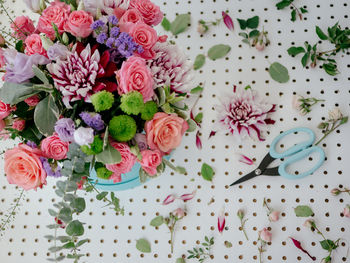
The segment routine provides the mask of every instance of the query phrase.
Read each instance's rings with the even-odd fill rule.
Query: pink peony
[[[24,101],[28,106],[33,107],[37,105],[40,101],[40,99],[38,95],[34,95],[30,97],[24,100]]]
[[[162,162],[162,155],[160,151],[156,150],[152,151],[153,150],[143,150],[145,151],[141,151],[142,159],[140,163],[143,169],[148,175],[153,176],[157,174],[157,168]]]
[[[46,184],[46,179],[47,175],[45,171],[39,158],[41,155],[41,151],[37,149],[34,149],[24,144],[21,144],[16,147],[12,149],[5,152],[5,159],[4,170],[6,174],[7,179],[10,184],[15,184],[20,187],[26,190],[35,189],[38,187],[42,187],[42,185]]]
[[[0,69],[6,65],[6,61],[4,55],[4,51],[1,47],[0,50]]]
[[[55,39],[55,32],[53,28],[52,23],[53,23],[58,27],[58,31],[61,35],[64,31],[64,26],[68,18],[70,11],[70,6],[65,4],[64,2],[59,2],[61,1],[57,0],[53,2],[52,2],[50,6],[45,9],[39,19],[37,29],[39,32],[44,33],[51,39]]]
[[[28,55],[39,54],[45,56],[47,56],[47,52],[46,51],[43,47],[41,38],[39,34],[32,34],[26,38],[25,43],[26,44],[25,53]]]
[[[10,105],[5,103],[0,100],[0,119],[3,119],[10,115],[11,111],[13,110]]]
[[[41,143],[41,149],[45,157],[50,158],[57,160],[62,160],[66,158],[67,157],[67,153],[69,149],[69,143],[67,142],[62,141],[56,133],[55,134],[51,136],[44,139]]]
[[[93,22],[93,16],[86,12],[87,11],[80,10],[78,11],[74,11],[70,14],[66,23],[64,27],[64,29],[73,35],[77,37],[85,38],[89,36],[92,32],[91,25]]]
[[[272,236],[271,232],[267,230],[269,229],[265,228],[263,230],[259,231],[259,237],[262,241],[267,242],[271,242]]]
[[[19,16],[15,18],[14,23],[11,24],[11,27],[14,32],[14,36],[22,40],[24,40],[35,31],[35,28],[33,22],[29,17],[25,16]]]
[[[277,222],[279,220],[280,212],[278,211],[272,211],[269,215],[269,217],[268,215],[270,221],[273,222]]]
[[[125,143],[121,143],[113,141],[112,143],[111,141],[111,145],[120,152],[122,159],[120,163],[116,164],[107,164],[106,167],[109,170],[113,172],[113,174],[110,179],[114,180],[114,182],[117,182],[121,180],[121,176],[119,175],[124,174],[130,172],[135,163],[137,159],[135,155],[131,153],[129,146]]]
[[[149,69],[146,65],[145,60],[139,57],[133,56],[127,59],[127,61],[123,62],[121,69],[117,73],[117,79],[119,83],[118,92],[120,95],[128,93],[132,91],[137,91],[141,93],[145,102],[150,100],[154,94],[153,86],[154,82],[152,75]]]
[[[133,8],[128,10],[122,15],[122,16],[119,21],[120,24],[124,24],[129,22],[132,23],[136,23],[140,21],[143,22],[143,18],[141,14],[137,9]]]
[[[149,0],[131,0],[130,3],[130,7],[132,8],[136,8],[140,12],[144,19],[145,23],[151,26],[153,25],[153,26],[157,25],[161,22],[163,18],[163,14],[160,9],[160,7],[156,5]]]
[[[344,208],[343,212],[344,216],[350,218],[350,205],[348,205]]]
[[[19,131],[23,131],[25,127],[25,120],[20,119],[16,119],[16,121],[15,119],[12,125],[12,128]]]
[[[183,119],[179,117],[175,114],[168,114],[161,112],[155,114],[153,119],[145,123],[145,128],[147,139],[148,146],[152,149],[158,149],[165,153],[169,153],[173,149],[179,146],[181,142],[183,136],[185,132],[189,127],[187,122]]]

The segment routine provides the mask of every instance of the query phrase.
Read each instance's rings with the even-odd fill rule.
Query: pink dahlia
[[[72,52],[69,53],[66,60],[59,60],[55,63],[50,63],[47,67],[53,78],[55,83],[55,87],[63,94],[63,101],[67,108],[71,108],[70,102],[71,102],[83,99],[88,102],[90,101],[90,96],[96,92],[105,89],[112,92],[117,89],[117,84],[103,79],[104,78],[111,77],[116,69],[115,64],[109,62],[109,51],[105,51],[101,57],[99,51],[94,48],[91,50],[89,43],[85,48],[79,43],[73,47]]]
[[[261,99],[256,92],[250,89],[246,90],[237,90],[234,87],[234,94],[232,95],[224,96],[222,100],[222,104],[217,107],[217,110],[219,114],[218,118],[218,122],[224,126],[231,134],[241,138],[247,137],[256,138],[263,142],[262,131],[266,129],[267,125],[276,123],[275,121],[269,118],[269,114],[275,111],[276,105],[268,103]]]
[[[151,70],[153,76],[155,81],[156,87],[170,86],[172,90],[180,93],[184,93],[189,92],[192,87],[191,82],[193,78],[193,70],[192,72],[193,65],[189,59],[185,55],[178,47],[177,45],[173,45],[168,43],[158,43],[152,48],[156,55],[153,59],[147,61],[147,64]]]

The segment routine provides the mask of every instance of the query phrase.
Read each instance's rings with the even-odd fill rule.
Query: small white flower
[[[91,144],[94,140],[94,131],[92,128],[88,128],[80,127],[74,133],[74,140],[79,146],[87,145]]]
[[[333,110],[329,111],[329,119],[334,121],[342,119],[343,116],[340,110],[338,109],[340,108],[334,108]]]

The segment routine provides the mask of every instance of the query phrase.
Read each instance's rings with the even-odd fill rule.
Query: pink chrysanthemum
[[[224,96],[222,100],[222,104],[217,107],[217,110],[219,114],[218,118],[218,122],[224,126],[231,134],[237,137],[242,138],[246,137],[257,138],[261,141],[263,141],[262,135],[262,131],[266,130],[267,125],[276,123],[269,116],[269,114],[275,111],[276,104],[270,104],[261,99],[256,92],[250,89],[246,90],[237,90],[234,87],[234,92],[232,95]]]
[[[173,45],[168,43],[157,43],[152,50],[156,53],[154,59],[148,60],[147,64],[151,70],[152,74],[154,78],[156,87],[170,86],[172,90],[180,93],[184,93],[189,92],[192,87],[191,82],[193,78],[193,64],[178,47],[177,45]]]

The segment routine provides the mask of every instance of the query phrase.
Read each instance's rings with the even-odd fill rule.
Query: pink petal
[[[212,136],[215,136],[217,132],[215,131],[211,131],[209,136],[209,140]]]
[[[181,195],[178,199],[180,199],[184,201],[185,202],[190,200],[193,199],[196,193],[196,190],[191,193],[187,194],[185,194]]]
[[[196,138],[196,145],[198,149],[202,149],[202,143],[199,135],[199,131],[197,131]]]
[[[253,160],[252,160],[248,157],[242,154],[239,154],[239,162],[240,162],[244,163],[248,165],[252,165],[254,164]]]
[[[171,194],[167,196],[164,200],[162,204],[165,205],[167,205],[173,202],[175,202],[173,201],[177,198],[173,195]]]
[[[302,247],[300,242],[297,240],[291,237],[290,237],[292,240],[295,246],[296,247],[306,254],[314,261],[316,260],[316,257],[310,255],[308,251],[307,251]]]
[[[218,217],[218,229],[219,233],[222,233],[225,227],[225,219],[224,208],[222,208]]]
[[[232,31],[234,30],[234,25],[232,19],[227,13],[223,11],[222,14],[223,20],[227,28]]]

